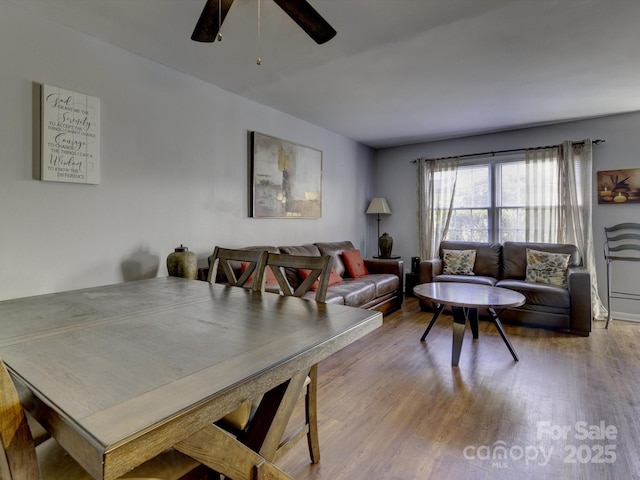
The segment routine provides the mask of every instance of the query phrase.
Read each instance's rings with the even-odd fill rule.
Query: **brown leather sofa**
[[[403,260],[363,259],[369,274],[358,278],[351,278],[342,259],[342,252],[356,250],[351,241],[341,241],[328,243],[322,242],[293,246],[253,246],[244,248],[266,250],[270,252],[297,255],[308,255],[315,256],[328,255],[332,257],[331,267],[344,279],[340,282],[327,288],[326,302],[374,310],[386,313],[399,309],[403,300]],[[287,279],[294,289],[301,280],[296,271],[288,272]],[[198,279],[207,280],[208,268],[200,268],[198,272]],[[311,300],[314,296],[315,292],[310,291],[306,294]],[[226,279],[218,277],[216,281],[223,282]]]
[[[419,283],[440,282],[461,282],[481,284],[506,288],[520,292],[526,297],[526,303],[519,307],[506,310],[499,318],[507,323],[546,327],[581,336],[588,336],[591,330],[592,320],[590,274],[581,264],[581,256],[576,246],[565,244],[537,243],[525,242],[485,243],[450,241],[443,241],[440,246],[440,253],[438,258],[420,262]],[[527,264],[526,255],[526,248],[547,252],[571,254],[567,273],[568,288],[525,281]],[[453,250],[476,250],[476,257],[472,275],[442,275],[443,264],[442,259],[444,249]],[[422,299],[419,304],[423,310],[430,310],[434,306]]]

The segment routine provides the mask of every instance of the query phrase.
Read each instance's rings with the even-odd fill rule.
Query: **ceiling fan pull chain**
[[[257,65],[261,65],[262,60],[260,56],[260,45],[261,23],[261,0],[257,0],[257,59],[256,61]]]
[[[218,30],[217,39],[219,42],[222,41],[221,25],[222,21],[222,0],[219,0],[218,13]]]

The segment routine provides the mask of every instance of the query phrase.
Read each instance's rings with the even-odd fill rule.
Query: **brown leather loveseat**
[[[582,336],[588,336],[591,330],[592,320],[590,274],[581,264],[580,253],[575,245],[525,242],[485,243],[450,241],[443,241],[440,246],[440,254],[438,258],[420,262],[419,283],[438,282],[461,282],[481,284],[511,289],[522,293],[526,299],[525,305],[507,310],[499,317],[508,323],[547,327]],[[566,254],[570,254],[567,272],[567,287],[526,281],[527,257],[527,249],[545,252]],[[475,250],[475,262],[473,268],[473,275],[459,275],[443,274],[443,258],[444,250]],[[431,309],[433,305],[421,299],[420,304],[422,309]]]

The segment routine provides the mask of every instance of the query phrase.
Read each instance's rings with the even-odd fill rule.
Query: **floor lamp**
[[[377,214],[377,218],[378,250],[378,256],[380,256],[380,214],[392,214],[391,210],[385,198],[379,197],[374,197],[371,201],[366,211],[366,214]]]

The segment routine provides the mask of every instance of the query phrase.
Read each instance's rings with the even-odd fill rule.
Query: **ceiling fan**
[[[283,10],[317,43],[322,44],[328,41],[336,35],[336,31],[329,24],[306,0],[272,0]],[[220,28],[234,0],[208,0],[202,12],[191,37],[192,40],[202,42],[214,42],[218,36]]]

